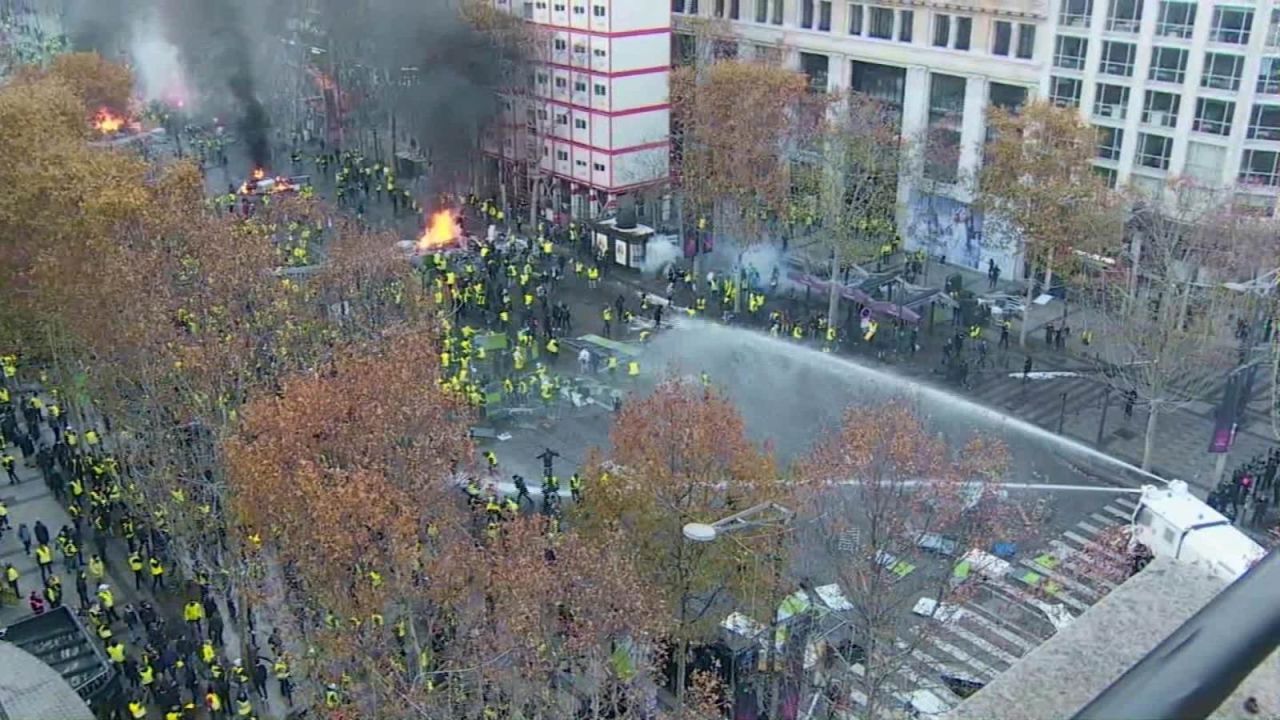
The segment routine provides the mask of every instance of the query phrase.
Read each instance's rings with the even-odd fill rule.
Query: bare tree
[[[841,285],[838,281],[842,262],[874,255],[876,248],[892,235],[897,201],[896,189],[905,141],[900,136],[896,111],[867,95],[856,94],[835,101],[809,151],[798,153],[796,177],[797,199],[814,217],[821,230],[820,241],[830,258],[830,276],[828,307],[828,325],[837,328]]]
[[[912,408],[897,403],[873,408],[850,408],[841,427],[819,444],[798,469],[797,478],[809,498],[814,519],[808,532],[802,532],[804,562],[812,563],[814,571],[832,574],[845,603],[832,609],[852,634],[861,657],[853,657],[837,646],[834,651],[845,667],[862,666],[850,675],[850,680],[862,696],[861,718],[888,717],[896,692],[909,692],[919,686],[908,663],[931,634],[934,624],[910,622],[913,606],[922,596],[935,600],[930,619],[947,621],[951,608],[965,599],[976,583],[956,575],[946,556],[970,547],[987,547],[994,541],[1019,536],[1018,520],[992,481],[999,480],[1006,466],[1006,450],[997,442],[977,436],[962,447],[951,446],[927,428]]]
[[[1154,193],[1136,195],[1129,229],[1135,235],[1128,252],[1129,274],[1103,274],[1094,300],[1100,324],[1099,353],[1109,366],[1108,381],[1119,391],[1149,406],[1141,467],[1149,469],[1155,449],[1161,414],[1201,398],[1244,358],[1238,358],[1233,318],[1249,326],[1242,313],[1249,312],[1250,300],[1246,294],[1229,289],[1223,284],[1236,279],[1244,247],[1237,243],[1240,222],[1230,202],[1222,193],[1176,178]]]

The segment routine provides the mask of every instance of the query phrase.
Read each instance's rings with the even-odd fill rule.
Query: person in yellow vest
[[[115,602],[113,593],[108,584],[104,583],[98,585],[96,592],[100,606],[109,622],[118,622],[120,618],[114,606]]]
[[[145,660],[139,670],[139,680],[140,684],[144,690],[150,690],[150,686],[154,684],[155,680],[155,672],[150,662]]]
[[[791,335],[794,340],[800,341],[804,339],[804,333],[803,326],[798,322],[793,325],[791,331]]]
[[[105,576],[105,564],[101,557],[95,554],[90,559],[88,565],[90,579],[96,582],[100,582]]]
[[[165,720],[183,720],[183,712],[181,706],[177,705],[171,705],[166,711],[164,717]]]
[[[253,713],[253,709],[247,693],[243,686],[242,686],[236,698],[235,703],[236,718],[247,718]]]
[[[111,661],[118,665],[123,665],[126,659],[125,646],[117,639],[110,641],[106,646],[106,651]]]
[[[157,588],[164,589],[164,569],[159,559],[153,556],[149,560],[149,568],[152,581],[151,586],[152,591],[155,591]]]
[[[285,698],[289,706],[293,705],[291,674],[287,654],[281,654],[275,661],[273,665],[273,669],[275,676],[279,683],[280,691],[281,695]]]
[[[600,271],[598,267],[593,266],[587,269],[588,287],[593,289],[598,287],[598,283],[600,275]]]
[[[325,706],[330,709],[337,708],[341,703],[341,699],[336,684],[330,683],[326,686],[325,693]]]
[[[205,700],[205,707],[209,710],[211,717],[218,718],[222,712],[223,704],[219,693],[211,685],[206,687]]]
[[[628,363],[628,376],[633,377],[637,377],[640,373],[640,366],[638,361],[634,360],[630,360]]]
[[[19,583],[20,573],[12,563],[6,563],[5,572],[5,579],[6,583],[14,595],[15,601],[20,603],[23,597],[20,590]]]
[[[558,357],[559,349],[559,344],[556,338],[552,337],[547,341],[546,348],[550,356],[551,362],[555,362]]]
[[[128,704],[128,708],[130,716],[133,720],[139,720],[146,717],[147,713],[146,705],[139,699],[133,699]]]
[[[88,429],[84,435],[84,439],[87,446],[96,446],[100,440],[98,435],[94,429]]]
[[[36,558],[41,575],[42,581],[47,581],[52,571],[53,556],[53,552],[48,545],[42,543],[36,547]]]
[[[135,581],[135,590],[141,590],[143,582],[143,573],[145,565],[139,553],[135,551],[129,554],[127,560],[130,568],[133,573]]]
[[[202,604],[194,599],[185,604],[183,612],[184,619],[190,626],[195,628],[197,635],[202,635],[201,623],[205,618],[205,613]]]

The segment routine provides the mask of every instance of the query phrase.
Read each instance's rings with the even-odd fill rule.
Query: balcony
[[[1114,104],[1104,103],[1095,103],[1094,110],[1094,116],[1100,119],[1121,120],[1127,119],[1127,105],[1118,103]]]
[[[1153,110],[1146,113],[1143,122],[1154,126],[1171,129],[1175,128],[1177,123],[1177,114],[1173,112],[1165,110]]]
[[[1159,23],[1156,28],[1156,34],[1163,37],[1190,40],[1193,32],[1193,25],[1180,23]]]
[[[1132,19],[1110,18],[1107,23],[1106,29],[1110,32],[1135,34],[1139,32],[1140,20]]]
[[[1099,71],[1102,74],[1123,77],[1127,77],[1131,76],[1133,68],[1133,63],[1114,61],[1104,61],[1100,62]]]
[[[1220,29],[1211,29],[1209,36],[1209,41],[1217,43],[1222,43],[1238,45],[1247,45],[1250,37],[1250,31],[1246,29],[1237,29],[1224,28]]]
[[[1061,27],[1083,29],[1087,29],[1090,24],[1090,16],[1086,14],[1080,14],[1064,12],[1060,14],[1059,25]]]
[[[1230,134],[1230,123],[1222,120],[1204,119],[1196,119],[1193,125],[1193,130],[1197,132],[1220,136],[1226,136]]]
[[[1240,80],[1238,76],[1205,74],[1207,75],[1202,76],[1201,87],[1217,90],[1231,91],[1233,92],[1239,90]]]

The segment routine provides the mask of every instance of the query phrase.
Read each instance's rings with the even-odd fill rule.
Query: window
[[[557,160],[563,161],[567,161],[569,158],[568,152],[564,150],[557,150],[556,153]]]
[[[1272,8],[1265,44],[1269,47],[1275,47],[1280,46],[1280,7]]]
[[[688,13],[692,15],[696,15],[699,13],[698,0],[688,0],[689,8]]]
[[[1280,140],[1280,105],[1255,105],[1252,110],[1248,134],[1248,139],[1271,140]]]
[[[1208,98],[1199,98],[1197,102],[1195,120],[1193,127],[1194,131],[1221,136],[1229,136],[1231,129],[1231,125],[1234,113],[1235,102]]]
[[[567,79],[562,77],[555,77],[554,84],[557,89],[563,89],[567,87]]]
[[[1093,170],[1096,175],[1103,180],[1107,188],[1112,189],[1116,188],[1118,176],[1115,169],[1099,166],[1094,166]]]
[[[773,0],[773,12],[771,20],[772,24],[777,25],[782,25],[783,23],[785,8],[785,0]]]
[[[914,12],[910,10],[899,10],[899,21],[898,40],[902,42],[911,43],[913,38]]]
[[[1205,65],[1201,79],[1200,86],[1220,90],[1235,91],[1239,89],[1244,60],[1242,56],[1219,53],[1206,53],[1205,60]]]
[[[1058,77],[1054,76],[1050,78],[1049,97],[1052,103],[1060,107],[1078,107],[1081,95],[1082,83],[1081,79]]]
[[[597,172],[603,172],[606,170],[606,166],[601,163],[593,163],[593,170]]]
[[[523,6],[523,15],[524,19],[528,20],[532,20],[533,16],[533,12],[534,8],[533,3],[529,2],[525,2]]]
[[[894,15],[892,10],[886,8],[872,7],[870,10],[869,36],[873,38],[890,40],[893,38],[894,20]]]
[[[574,161],[576,166],[585,168],[587,166],[587,162],[584,160],[579,159]]]
[[[575,44],[572,51],[576,54],[581,55],[585,54],[587,49],[585,44]]]
[[[558,3],[553,5],[554,11],[559,12],[564,12],[566,8],[563,3]],[[696,4],[697,0],[691,0],[691,1],[696,9]]]
[[[1149,79],[1155,81],[1180,84],[1184,81],[1189,53],[1186,49],[1156,46],[1152,50],[1151,66],[1149,70]]]
[[[602,5],[594,5],[593,8],[593,16],[598,18],[602,18],[606,16],[606,7]]]
[[[1187,155],[1184,165],[1184,173],[1212,187],[1220,186],[1222,182],[1222,177],[1225,161],[1226,147],[1199,142],[1189,141],[1187,145]]]
[[[814,92],[826,92],[828,86],[829,64],[829,56],[820,54],[801,52],[799,56],[801,72],[807,76],[809,81],[809,89]]]
[[[1252,9],[1224,6],[1215,6],[1210,33],[1210,41],[1242,45],[1248,44],[1254,14]]]
[[[1142,166],[1159,170],[1167,170],[1172,152],[1173,140],[1167,136],[1145,133],[1140,133],[1138,137],[1138,162]]]
[[[831,0],[820,0],[819,7],[818,30],[828,32],[831,30],[832,16],[832,4]]]
[[[946,121],[954,121],[958,127],[960,118],[963,114],[967,81],[962,77],[935,73],[931,74],[929,114],[931,124]]]
[[[766,23],[768,16],[768,4],[769,0],[755,0],[755,22],[760,23]]]
[[[568,118],[567,114],[561,114],[557,113],[555,120],[556,124],[561,125],[568,125]]]
[[[1255,91],[1262,94],[1280,94],[1280,58],[1272,57],[1263,57],[1260,64],[1259,75]]]
[[[1025,104],[1028,93],[1027,87],[1018,86],[995,82],[990,82],[989,87],[989,105],[1011,113],[1016,112]]]
[[[1118,160],[1123,143],[1123,130],[1119,128],[1100,126],[1097,129],[1098,138],[1097,157],[1104,160]]]
[[[850,4],[848,7],[848,21],[849,19],[848,32],[851,35],[860,36],[863,32],[863,17],[864,9],[862,5],[858,4]]]
[[[1011,53],[1012,35],[1012,23],[1004,21],[996,21],[994,27],[994,36],[992,54],[1000,56],[1007,56]]]
[[[1054,62],[1055,67],[1071,70],[1082,70],[1085,64],[1088,43],[1087,38],[1059,35],[1056,39]]]
[[[593,51],[593,56],[597,58],[602,58],[606,57],[606,50],[602,48],[594,48]]]
[[[1098,118],[1117,120],[1124,120],[1127,116],[1127,111],[1130,94],[1130,88],[1123,86],[1099,83],[1096,88],[1094,115]]]
[[[948,47],[950,38],[950,24],[951,16],[944,14],[935,14],[932,45],[936,47]]]
[[[971,45],[972,19],[968,17],[958,17],[956,21],[956,36],[954,42],[954,49],[961,50],[969,50]]]
[[[1181,96],[1175,93],[1148,90],[1145,94],[1142,122],[1148,124],[1171,129],[1176,127]]]
[[[1024,23],[1019,25],[1018,41],[1016,55],[1020,59],[1030,59],[1033,57],[1035,42],[1035,25]]]
[[[1160,5],[1156,34],[1161,36],[1184,39],[1189,39],[1192,35],[1196,12],[1196,4],[1192,2],[1179,2],[1164,0]]]
[[[1089,27],[1093,6],[1093,0],[1062,0],[1059,21],[1060,25],[1071,27],[1085,28]]]
[[[730,0],[729,9],[729,19],[734,20],[740,20],[740,10],[741,0]]]
[[[586,15],[586,10],[585,6],[575,5],[573,9],[574,14],[581,15]]]
[[[1246,149],[1243,153],[1239,178],[1243,184],[1262,185],[1273,187],[1280,185],[1280,168],[1276,167],[1280,159],[1280,153],[1273,151]]]
[[[576,80],[574,84],[574,93],[581,93],[586,92],[587,88],[587,83],[583,80]]]
[[[583,130],[587,129],[587,121],[582,118],[575,118],[574,123],[575,129]]]
[[[1132,75],[1134,61],[1136,53],[1136,45],[1129,43],[1110,41],[1103,41],[1102,53],[1099,68],[1099,73],[1127,77]]]
[[[904,100],[906,68],[859,61],[850,62],[850,91],[867,95],[900,112]]]
[[[548,76],[543,73],[538,73],[537,80],[538,84],[542,85],[546,85],[548,81]]]
[[[1138,32],[1141,19],[1143,0],[1110,0],[1110,5],[1106,28],[1108,31],[1134,33]]]
[[[554,50],[559,51],[564,51],[568,48],[567,41],[562,38],[555,38],[553,41],[553,46]]]
[[[598,83],[594,85],[594,95],[600,97],[604,97],[607,93],[607,85]]]
[[[800,27],[808,29],[813,29],[815,18],[815,0],[801,0],[801,12]]]

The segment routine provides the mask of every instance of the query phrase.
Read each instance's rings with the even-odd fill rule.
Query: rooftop
[[[80,696],[57,671],[36,657],[8,642],[0,642],[0,667],[5,669],[0,675],[0,720],[94,720],[94,716]]]
[[[946,716],[946,720],[1037,720],[1072,717],[1221,592],[1228,583],[1196,566],[1159,557],[1076,619]],[[1242,707],[1247,697],[1257,698],[1261,708],[1260,717],[1280,716],[1280,653],[1272,653],[1211,717],[1225,720],[1249,717]]]

